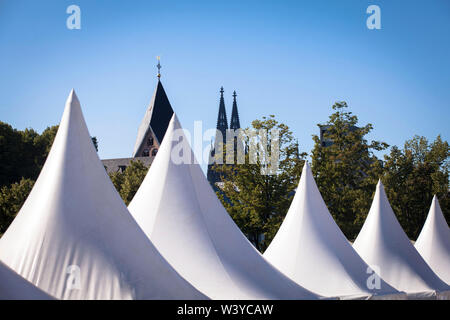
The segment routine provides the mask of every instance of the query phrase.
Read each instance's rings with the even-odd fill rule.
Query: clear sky
[[[382,140],[392,145],[401,145],[415,134],[433,139],[439,134],[449,140],[450,95],[450,1],[395,0],[287,1],[212,1],[101,1],[97,0],[45,1],[0,0],[0,119],[20,129],[31,127],[40,132],[48,126],[59,123],[67,96],[73,86],[80,99],[90,133],[98,138],[100,158],[131,157],[138,127],[156,86],[156,56],[161,56],[162,81],[172,105],[184,127],[192,130],[194,120],[202,120],[204,129],[214,127],[217,119],[220,86],[224,86],[226,107],[230,119],[233,89],[237,91],[241,125],[248,126],[251,121],[264,115],[275,114],[278,120],[290,126],[304,151],[310,151],[313,146],[311,135],[319,133],[316,124],[327,121],[333,102],[345,100],[363,124],[372,123],[375,129],[369,138]],[[76,3],[81,9],[81,30],[69,30],[66,26],[66,7]],[[381,8],[381,30],[370,30],[366,27],[367,7],[373,3]]]

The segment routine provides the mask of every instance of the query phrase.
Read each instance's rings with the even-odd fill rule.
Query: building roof
[[[101,161],[105,168],[108,173],[108,174],[114,172],[120,171],[122,167],[127,167],[134,161],[139,161],[143,163],[146,167],[150,166],[154,158],[154,156],[150,156],[146,157],[141,157],[127,158],[105,159],[101,160]]]
[[[152,130],[156,137],[160,145],[161,143],[171,118],[174,113],[170,103],[160,80],[159,79],[152,99],[139,128],[133,154],[135,158],[141,148],[145,143],[145,138],[147,135],[148,130]]]

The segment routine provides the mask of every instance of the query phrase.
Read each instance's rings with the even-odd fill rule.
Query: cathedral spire
[[[217,122],[217,130],[220,130],[222,134],[224,139],[225,139],[226,134],[226,130],[228,130],[228,127],[227,118],[225,106],[224,97],[223,98],[224,91],[223,87],[221,87],[220,92],[220,97],[219,110]]]
[[[230,125],[230,129],[237,130],[235,129],[240,129],[240,123],[236,99],[237,95],[235,90],[233,93],[233,103],[231,119]]]

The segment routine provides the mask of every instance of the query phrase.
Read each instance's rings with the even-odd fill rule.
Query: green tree
[[[13,183],[20,181],[21,177],[36,180],[44,164],[48,154],[51,148],[59,126],[47,127],[40,135],[34,129],[16,130],[10,125],[0,121],[0,162],[2,170],[0,172],[0,186],[8,186]],[[97,151],[98,151],[98,142],[96,137],[92,137],[92,140]]]
[[[216,164],[213,169],[220,173],[222,182],[220,189],[217,194],[228,212],[238,226],[259,251],[263,252],[274,237],[288,209],[299,180],[306,153],[298,153],[298,143],[294,141],[292,133],[287,125],[278,122],[273,115],[252,122],[252,129],[268,131],[275,129],[279,130],[279,167],[275,174],[264,174],[265,164],[260,159],[271,157],[274,150],[270,149],[272,138],[267,140],[267,148],[257,149],[258,160],[254,164],[250,163],[250,152],[245,153],[245,163],[232,166]],[[246,128],[247,134],[244,134],[244,141],[250,141],[250,130]],[[264,154],[264,149],[270,154]]]
[[[138,160],[139,161],[131,161],[130,165],[122,172],[115,172],[110,174],[111,181],[112,181],[116,189],[127,206],[130,203],[141,184],[145,177],[147,173],[148,169],[142,162]]]
[[[53,144],[56,135],[58,130],[58,125],[54,126],[48,127],[42,132],[42,134],[35,137],[33,142],[35,150],[35,167],[38,174],[31,178],[36,179],[43,166]]]
[[[23,177],[34,177],[36,174],[34,166],[34,148],[33,141],[37,134],[35,131],[31,130],[19,131],[13,128],[7,123],[0,122],[0,162],[1,166],[0,175],[0,186],[9,185],[14,182],[18,182]]]
[[[10,224],[13,220],[31,191],[34,184],[34,180],[26,179],[22,178],[19,183],[14,183],[9,186],[4,186],[0,188],[0,236],[4,233]]]
[[[7,186],[14,182],[18,182],[22,178],[36,179],[40,172],[53,142],[57,130],[57,126],[49,127],[40,135],[32,129],[26,129],[22,131],[13,128],[8,124],[0,122],[0,162],[2,166],[0,173],[0,186]]]
[[[383,181],[386,188],[386,192],[392,207],[397,216],[400,223],[407,234],[410,238],[415,240],[423,227],[432,199],[433,195],[437,194],[444,215],[449,223],[450,219],[449,174],[449,144],[438,136],[431,145],[425,137],[414,136],[411,140],[406,141],[403,150],[395,146],[391,148],[390,154],[385,156],[384,174]]]
[[[365,137],[373,128],[371,123],[359,128],[357,116],[348,111],[346,102],[337,102],[332,107],[335,112],[329,117],[324,134],[323,141],[316,135],[312,136],[315,143],[312,153],[312,170],[322,196],[336,222],[344,233],[350,239],[354,239],[361,227],[369,210],[374,190],[378,179],[382,174],[382,165],[373,152],[383,150],[388,147],[387,143],[376,141],[368,142]]]

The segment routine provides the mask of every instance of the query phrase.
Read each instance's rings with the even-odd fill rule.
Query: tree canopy
[[[385,185],[386,193],[402,227],[411,239],[417,238],[425,221],[433,195],[437,195],[444,215],[447,221],[450,221],[449,171],[449,144],[439,136],[431,143],[424,137],[416,136],[405,142],[403,149],[394,146],[391,150],[389,154],[385,156],[383,181]]]
[[[130,165],[122,172],[120,171],[114,172],[110,174],[111,181],[112,181],[116,189],[127,206],[130,203],[145,177],[147,173],[148,169],[141,161],[137,160],[138,161],[131,161]]]
[[[0,235],[5,232],[7,228],[17,214],[30,192],[43,166],[53,144],[54,139],[58,130],[58,126],[52,126],[48,127],[40,134],[32,129],[19,130],[15,129],[10,125],[0,121],[0,163],[1,167],[0,174]],[[92,140],[97,151],[97,140],[94,136]]]
[[[26,179],[22,178],[19,182],[14,183],[9,186],[4,186],[0,188],[0,236],[4,233],[10,224],[13,220],[25,201],[31,191],[34,184],[34,181],[30,179]]]
[[[312,137],[315,143],[311,156],[312,162],[312,169],[316,182],[324,200],[331,214],[348,239],[354,239],[359,231],[369,210],[376,184],[382,173],[382,164],[373,152],[384,150],[388,147],[387,143],[376,141],[369,142],[366,138],[373,128],[372,124],[359,125],[357,116],[348,111],[346,102],[337,102],[332,106],[333,112],[325,126],[317,125],[324,128],[322,140],[317,134]]]

